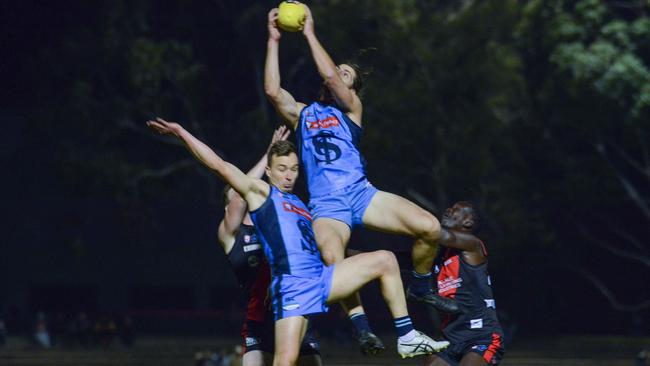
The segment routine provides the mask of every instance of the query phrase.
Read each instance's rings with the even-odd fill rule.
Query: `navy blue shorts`
[[[272,354],[274,353],[274,345],[275,341],[274,332],[274,325],[273,316],[269,313],[264,321],[257,321],[248,319],[244,322],[241,334],[243,339],[243,345],[244,353],[255,351],[260,351]],[[300,352],[300,356],[315,355],[320,355],[320,344],[315,337],[310,320],[305,336],[301,345]]]
[[[460,343],[451,343],[449,347],[440,352],[435,356],[442,358],[451,366],[458,366],[463,356],[469,352],[473,352],[481,355],[488,365],[498,365],[502,358],[504,353],[503,338],[499,333],[492,333]]]
[[[357,226],[361,226],[363,216],[373,197],[378,190],[368,181],[364,180],[334,191],[326,195],[317,197],[310,197],[308,208],[312,214],[313,222],[319,218],[331,218],[346,223],[351,229]]]

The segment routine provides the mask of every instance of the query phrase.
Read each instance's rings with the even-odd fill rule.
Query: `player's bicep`
[[[228,255],[232,249],[234,244],[236,231],[229,232],[225,227],[225,223],[222,219],[222,221],[219,225],[218,230],[218,241],[224,251],[225,254]]]
[[[224,161],[223,164],[218,171],[218,174],[221,175],[222,179],[232,187],[240,196],[245,197],[249,192],[252,188],[253,182],[255,179],[248,176],[238,168],[232,164]]]
[[[336,76],[326,83],[326,85],[334,98],[338,106],[339,106],[347,112],[356,113],[359,106],[357,106],[355,94],[343,82],[337,74]]]
[[[225,234],[232,236],[236,232],[243,221],[246,214],[247,209],[247,205],[243,198],[237,194],[235,194],[226,207],[223,222],[223,229]]]
[[[287,91],[281,88],[280,91],[277,96],[276,96],[271,99],[276,109],[282,118],[294,129],[296,128],[300,115],[301,110],[305,105],[296,101],[292,95]]]

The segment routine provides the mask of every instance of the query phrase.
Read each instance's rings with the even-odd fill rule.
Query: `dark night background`
[[[468,199],[480,204],[485,215],[484,239],[490,252],[490,266],[498,306],[508,324],[518,326],[518,335],[565,334],[599,334],[650,335],[650,4],[640,1],[388,0],[312,2],[317,34],[335,61],[358,60],[368,71],[362,149],[368,162],[368,177],[378,188],[403,195],[438,214],[455,200]],[[145,1],[23,1],[0,1],[1,97],[4,234],[0,246],[0,311],[17,333],[34,311],[132,312],[135,316],[168,318],[170,329],[183,326],[178,314],[201,318],[226,314],[237,300],[235,280],[216,241],[216,226],[221,218],[220,183],[172,141],[149,132],[143,122],[155,115],[180,122],[231,162],[246,170],[258,160],[280,120],[264,96],[262,81],[266,39],[266,13],[276,2],[243,0]],[[283,86],[303,102],[314,99],[320,82],[306,44],[300,34],[283,34],[280,57]],[[358,232],[351,245],[359,249],[391,248],[404,258],[403,269],[408,269],[409,240],[381,234]],[[377,326],[390,328],[388,313],[375,290],[364,296]]]

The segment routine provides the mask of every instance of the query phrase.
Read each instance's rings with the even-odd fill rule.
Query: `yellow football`
[[[297,1],[287,0],[279,4],[279,12],[277,22],[278,25],[282,30],[290,32],[296,32],[303,29],[305,18],[305,10],[303,4]]]

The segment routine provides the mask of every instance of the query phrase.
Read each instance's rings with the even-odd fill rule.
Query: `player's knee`
[[[298,358],[298,354],[295,352],[276,352],[274,358],[273,366],[295,366],[297,363]]]
[[[391,274],[399,271],[399,268],[397,260],[395,256],[392,252],[385,250],[380,250],[376,252],[375,251],[377,260],[377,268],[381,274]]]
[[[439,221],[431,213],[425,212],[413,221],[416,227],[416,234],[417,238],[422,239],[426,241],[431,241],[435,242],[440,238],[441,232],[441,227]]]

